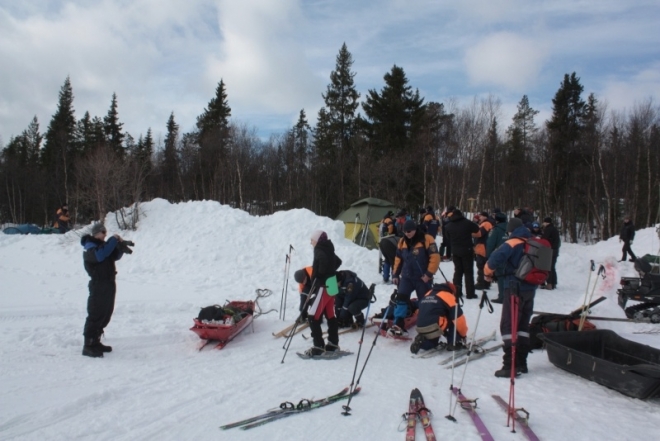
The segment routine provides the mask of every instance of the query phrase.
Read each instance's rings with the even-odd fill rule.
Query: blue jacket
[[[534,290],[539,286],[523,282],[514,275],[524,254],[524,250],[525,242],[522,242],[518,239],[527,239],[531,237],[530,231],[526,227],[522,226],[517,228],[511,233],[510,238],[506,241],[490,255],[484,269],[484,273],[489,276],[493,275],[496,269],[498,270],[498,278],[504,278],[504,288],[513,288],[513,284],[518,283],[521,291],[529,291]]]
[[[81,244],[84,248],[83,255],[83,261],[85,269],[93,281],[114,281],[116,273],[115,265],[115,261],[120,259],[123,255],[123,251],[117,247],[118,241],[114,236],[110,237],[107,242],[97,239],[90,235],[86,235],[81,238]]]

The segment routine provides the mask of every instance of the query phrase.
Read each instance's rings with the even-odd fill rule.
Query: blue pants
[[[418,300],[421,300],[424,296],[432,287],[432,278],[427,284],[420,278],[414,278],[402,277],[399,282],[398,289],[398,294],[394,314],[395,324],[402,327],[404,320],[408,314],[408,305],[412,292],[415,291]]]
[[[383,279],[386,283],[390,279],[391,267],[390,263],[386,260],[383,261],[382,272]]]

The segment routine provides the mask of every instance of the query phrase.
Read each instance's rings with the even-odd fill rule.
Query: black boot
[[[501,378],[510,378],[511,374],[512,355],[512,351],[511,346],[505,346],[504,349],[503,361],[503,365],[501,369],[495,372],[494,376]]]
[[[92,338],[85,337],[82,353],[83,356],[94,357],[94,358],[103,357],[103,353],[100,348],[94,345],[96,339]]]
[[[101,343],[100,338],[98,338],[94,340],[93,346],[99,349],[102,353],[112,352],[112,347]]]
[[[358,329],[364,327],[365,323],[365,318],[362,312],[354,317],[354,323]]]
[[[516,368],[517,374],[524,374],[528,373],[527,361],[527,357],[529,352],[528,346],[521,344],[518,348],[516,352]]]
[[[332,351],[339,350],[339,346],[338,342],[339,338],[338,335],[338,331],[337,318],[328,319],[328,344],[324,346],[326,351]]]

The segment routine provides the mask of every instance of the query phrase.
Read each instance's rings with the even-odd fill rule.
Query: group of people
[[[512,364],[516,365],[516,374],[527,373],[527,355],[529,351],[529,328],[537,286],[520,280],[514,275],[523,256],[525,240],[534,237],[547,239],[553,251],[552,268],[546,283],[542,288],[551,290],[557,287],[556,263],[561,243],[559,234],[550,217],[545,217],[540,225],[534,218],[532,210],[517,207],[511,220],[498,208],[489,213],[483,210],[469,220],[456,206],[448,206],[438,218],[428,206],[425,214],[420,212],[420,223],[408,219],[397,230],[397,219],[390,219],[391,212],[383,219],[381,231],[381,251],[388,266],[383,268],[383,279],[387,282],[391,272],[392,282],[397,285],[394,313],[394,323],[388,332],[395,335],[406,335],[403,318],[409,313],[410,298],[413,290],[417,297],[417,335],[411,345],[411,352],[416,353],[422,349],[432,349],[441,344],[440,338],[444,336],[446,348],[451,350],[461,346],[467,335],[467,323],[461,307],[461,298],[477,299],[476,290],[489,290],[492,282],[497,281],[498,295],[492,302],[503,304],[500,328],[504,342],[503,367],[495,373],[499,377],[509,377]],[[453,281],[434,284],[433,279],[443,258],[436,244],[436,237],[429,232],[429,220],[435,220],[442,235],[443,251],[447,250],[454,264]],[[519,320],[517,330],[518,340],[516,362],[512,363],[511,295],[519,299]],[[475,262],[477,267],[476,284],[474,274]]]

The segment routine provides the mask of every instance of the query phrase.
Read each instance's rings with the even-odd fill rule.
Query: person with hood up
[[[516,375],[528,372],[527,358],[530,348],[530,321],[533,311],[534,301],[537,285],[526,283],[515,276],[516,271],[524,255],[525,240],[531,237],[530,231],[525,226],[519,226],[512,231],[509,239],[491,254],[484,268],[486,279],[492,279],[496,269],[503,279],[504,287],[504,299],[500,322],[500,330],[504,344],[503,367],[495,373],[495,377],[510,378],[513,363],[512,356],[512,331],[511,300],[512,296],[518,296],[519,302],[516,353],[515,365]]]
[[[413,220],[407,220],[403,226],[404,235],[399,241],[396,254],[392,282],[398,286],[396,305],[394,312],[394,324],[387,332],[393,335],[400,336],[408,334],[405,328],[405,318],[410,312],[408,306],[412,292],[415,291],[419,300],[431,289],[433,278],[439,267],[440,259],[436,243],[432,236],[424,233]]]
[[[447,343],[446,350],[455,350],[464,346],[464,341],[468,331],[467,322],[455,295],[456,287],[450,282],[441,284],[435,284],[432,288],[419,302],[419,309],[416,328],[418,333],[410,347],[411,353],[416,354],[421,349],[428,350],[438,347],[441,335],[445,337]]]
[[[312,288],[310,292],[310,297],[307,302],[307,314],[314,346],[304,353],[309,356],[316,356],[328,352],[339,350],[338,324],[335,312],[334,297],[328,294],[326,284],[329,279],[336,277],[336,273],[342,262],[340,258],[336,256],[334,246],[324,231],[317,230],[312,233],[310,242],[314,249],[314,255],[311,274]],[[328,328],[328,344],[324,343],[321,321],[322,316],[326,317]]]
[[[448,238],[451,247],[454,266],[453,282],[456,287],[457,297],[462,297],[463,277],[465,280],[466,299],[476,299],[474,275],[474,262],[473,237],[480,237],[480,230],[477,224],[465,218],[462,212],[453,205],[447,208],[449,220],[443,231]]]
[[[83,247],[83,259],[84,267],[91,279],[88,285],[89,293],[87,304],[87,316],[84,327],[84,343],[82,355],[92,357],[103,357],[103,353],[112,352],[112,347],[103,345],[100,340],[105,328],[110,322],[114,308],[116,292],[116,284],[115,280],[116,272],[115,262],[123,256],[123,250],[119,243],[123,240],[116,234],[105,241],[107,231],[103,223],[95,223],[91,230],[91,234],[84,235],[80,240]]]
[[[623,225],[620,234],[620,242],[624,243],[622,250],[622,259],[618,262],[626,261],[627,255],[629,253],[631,257],[628,261],[633,262],[637,259],[631,248],[635,235],[635,227],[630,218],[630,216],[625,216]]]

